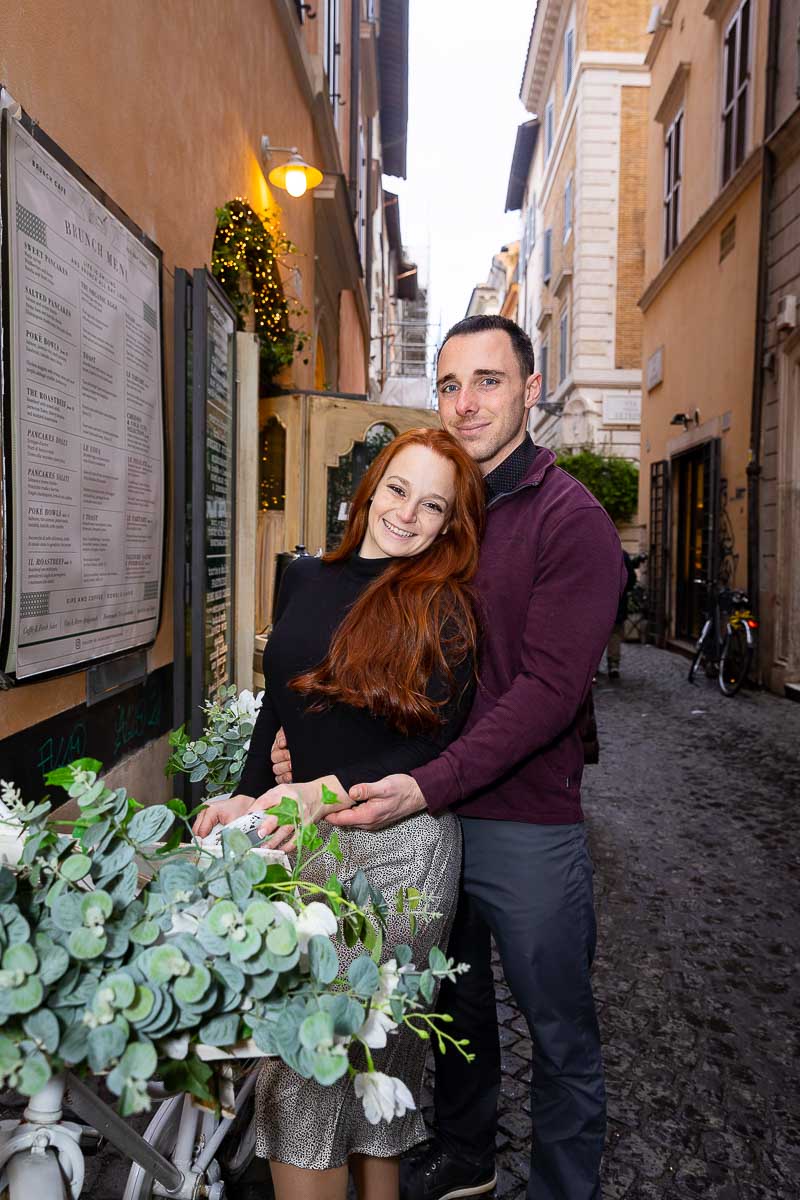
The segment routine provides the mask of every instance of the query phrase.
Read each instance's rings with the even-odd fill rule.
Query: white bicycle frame
[[[11,1200],[64,1200],[65,1196],[78,1200],[84,1184],[84,1160],[80,1138],[100,1134],[153,1181],[153,1193],[178,1200],[223,1200],[224,1190],[214,1159],[235,1118],[216,1116],[195,1106],[190,1095],[171,1097],[163,1101],[162,1110],[180,1104],[181,1110],[174,1148],[169,1159],[137,1132],[90,1088],[73,1074],[67,1072],[53,1077],[41,1092],[30,1099],[21,1120],[0,1121],[0,1192],[8,1188]],[[236,1097],[237,1108],[244,1104],[256,1082],[258,1072],[253,1069],[245,1079]],[[86,1125],[64,1120],[62,1106],[65,1089],[69,1092],[70,1106]],[[133,1193],[130,1179],[125,1197]]]

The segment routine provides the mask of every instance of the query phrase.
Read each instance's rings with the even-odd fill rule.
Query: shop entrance
[[[673,459],[672,472],[675,483],[676,518],[677,524],[675,586],[675,637],[692,641],[698,637],[708,603],[709,588],[717,580],[720,477],[720,439],[713,439]]]

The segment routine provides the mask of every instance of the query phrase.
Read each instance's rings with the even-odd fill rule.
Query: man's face
[[[509,335],[504,330],[490,330],[482,332],[455,336],[446,343],[438,357],[437,390],[441,422],[447,431],[453,434],[486,475],[500,464],[524,439],[528,412],[538,399],[541,388],[541,376],[537,374],[524,378]]]

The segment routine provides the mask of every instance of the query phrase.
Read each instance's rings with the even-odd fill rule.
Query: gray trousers
[[[529,1026],[533,1045],[531,1088],[532,1152],[527,1200],[599,1200],[599,1173],[606,1128],[605,1096],[599,1034],[589,976],[596,936],[592,889],[592,869],[582,824],[556,826],[461,818],[464,846],[462,887],[448,954],[470,964],[470,972],[442,988],[436,1008],[455,1017],[448,1030],[455,1038],[468,1037],[477,1059],[470,1065],[452,1050],[436,1057],[435,1105],[438,1136],[450,1153],[476,1162],[493,1159],[501,1078],[500,1051],[491,960],[491,936],[497,945],[508,985]]]
[[[624,633],[624,622],[619,622],[614,625],[607,647],[607,663],[608,669],[619,669],[621,654],[621,649]]]

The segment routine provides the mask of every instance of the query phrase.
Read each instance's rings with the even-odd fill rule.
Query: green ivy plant
[[[603,455],[587,447],[573,453],[561,451],[556,458],[557,465],[584,484],[606,510],[614,522],[624,522],[631,519],[637,510],[639,468],[630,460],[617,456]]]
[[[272,378],[293,361],[295,355],[303,350],[308,339],[306,333],[292,325],[292,319],[304,316],[307,310],[297,302],[286,298],[278,269],[287,255],[297,253],[297,249],[280,226],[280,209],[275,206],[259,217],[244,199],[236,198],[216,210],[217,228],[212,251],[211,269],[234,308],[240,329],[245,329],[248,317],[252,314],[254,331],[259,341],[261,358],[267,377]]]
[[[0,807],[7,864],[9,828],[18,830],[18,862],[0,868],[0,1082],[33,1096],[57,1070],[104,1073],[124,1115],[149,1109],[148,1081],[158,1078],[172,1091],[190,1092],[205,1103],[216,1104],[214,1070],[202,1057],[202,1046],[230,1047],[249,1039],[253,1054],[276,1055],[302,1075],[328,1085],[349,1070],[367,1111],[399,1116],[410,1099],[401,1082],[376,1073],[369,1051],[400,1024],[470,1056],[442,1027],[450,1019],[427,1012],[438,979],[455,978],[461,969],[435,949],[424,967],[413,966],[409,947],[398,946],[391,961],[380,965],[387,905],[361,872],[347,894],[334,874],[323,887],[301,878],[307,863],[324,849],[341,859],[335,839],[324,846],[315,826],[304,826],[296,801],[284,799],[274,813],[294,825],[298,849],[294,866],[268,865],[239,829],[224,831],[221,856],[205,852],[192,836],[190,814],[180,800],[143,808],[121,788],[110,789],[99,776],[100,762],[84,758],[47,775],[48,785],[64,787],[81,812],[77,822],[53,822],[50,800],[27,804],[12,783],[0,782]],[[365,949],[342,976],[336,945],[338,939]],[[416,921],[421,897],[400,894],[396,903]],[[356,1072],[349,1049],[358,1044],[367,1056],[367,1072]]]

